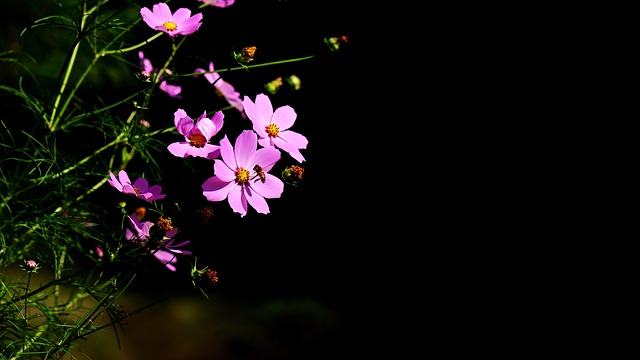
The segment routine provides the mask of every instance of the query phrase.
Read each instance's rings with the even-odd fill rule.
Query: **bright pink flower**
[[[172,38],[178,35],[189,35],[198,30],[201,25],[202,15],[201,13],[191,16],[191,11],[186,8],[179,8],[173,15],[169,7],[166,3],[160,3],[153,5],[153,11],[152,11],[145,7],[140,10],[140,14],[147,25],[156,30],[162,31],[166,33]]]
[[[231,84],[227,82],[222,79],[219,73],[215,72],[216,73],[210,73],[204,74],[205,78],[212,84],[214,85],[216,89],[226,100],[229,104],[237,109],[240,113],[243,119],[246,119],[246,116],[244,112],[244,109],[240,95]],[[215,71],[214,67],[213,62],[210,62],[208,71]],[[201,68],[194,69],[194,73],[203,72],[207,72]]]
[[[197,0],[199,1],[209,5],[221,8],[224,8],[230,6],[234,4],[235,0]]]
[[[164,80],[159,84],[159,89],[163,91],[172,97],[177,98],[183,98],[179,95],[181,92],[181,86],[168,84],[166,80]],[[150,60],[144,57],[144,53],[140,50],[138,54],[140,61],[140,65],[145,72],[149,75],[157,73],[158,69],[154,68]],[[161,79],[162,79],[162,75],[159,75]]]
[[[223,160],[214,160],[214,176],[206,180],[202,186],[204,196],[210,201],[216,202],[227,199],[233,211],[244,217],[247,213],[249,204],[259,213],[265,214],[269,213],[269,208],[265,198],[279,198],[284,190],[284,184],[278,177],[267,173],[281,157],[280,151],[273,147],[260,148],[256,150],[258,142],[256,134],[250,130],[244,130],[235,141],[235,150],[226,136],[220,141],[220,153]]]
[[[149,186],[149,184],[147,180],[143,178],[139,178],[132,184],[125,170],[121,170],[118,174],[118,180],[112,172],[110,172],[111,179],[107,182],[122,193],[135,196],[148,202],[162,199],[167,195],[161,194],[162,188],[158,185]]]
[[[295,123],[297,115],[293,109],[288,105],[277,108],[274,113],[271,102],[268,96],[264,94],[257,94],[255,104],[245,95],[243,103],[245,112],[253,124],[253,130],[257,133],[260,138],[258,142],[262,147],[276,147],[288,152],[295,159],[299,162],[306,161],[298,149],[305,149],[308,143],[307,137],[288,129]]]
[[[174,244],[175,240],[174,237],[178,232],[178,228],[175,227],[171,230],[166,232],[162,243],[158,245],[154,248],[150,249],[151,254],[171,271],[176,272],[177,255],[191,255],[192,251],[180,250],[179,248],[190,243],[190,240],[186,240],[178,244]]]
[[[161,242],[157,242],[151,241],[150,228],[155,225],[149,221],[141,222],[135,212],[127,217],[130,227],[125,230],[125,238],[130,241],[140,246],[146,247],[153,256],[171,271],[176,271],[177,255],[191,255],[192,251],[180,250],[178,248],[190,243],[189,239],[178,244],[174,244],[175,240],[174,238],[178,232],[178,228],[175,227],[165,233]]]
[[[183,98],[179,95],[181,92],[181,86],[168,84],[166,80],[164,80],[159,84],[159,89],[163,91],[169,95],[170,96],[176,98]]]
[[[125,229],[125,238],[129,241],[133,242],[141,246],[146,246],[151,238],[150,229],[154,224],[150,221],[140,222],[137,214],[134,212],[129,216],[127,216],[130,225],[131,226]]]
[[[187,115],[183,109],[178,109],[174,114],[174,123],[179,133],[184,135],[185,141],[170,144],[167,148],[174,156],[185,158],[189,156],[208,158],[206,159],[214,159],[220,155],[219,146],[208,143],[211,138],[218,133],[223,125],[224,119],[224,115],[222,111],[218,111],[213,115],[212,119],[206,118],[206,111],[195,121]]]

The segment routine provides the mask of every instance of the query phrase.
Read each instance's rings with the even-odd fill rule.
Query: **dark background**
[[[380,121],[366,114],[381,105],[364,97],[371,89],[360,84],[357,78],[376,56],[375,49],[367,49],[367,58],[361,46],[363,36],[355,26],[361,13],[343,2],[323,2],[262,0],[258,1],[238,0],[230,7],[196,9],[196,1],[170,1],[170,8],[187,7],[204,15],[202,28],[184,43],[181,53],[198,55],[175,62],[183,70],[206,66],[213,59],[217,70],[236,65],[228,54],[232,48],[238,51],[245,46],[257,46],[254,63],[314,55],[314,59],[297,63],[224,73],[222,78],[233,84],[238,91],[254,100],[256,94],[264,92],[263,85],[279,76],[297,75],[302,81],[301,89],[294,92],[285,88],[271,98],[274,108],[285,105],[293,107],[298,116],[293,129],[309,138],[309,147],[302,152],[306,159],[304,179],[298,188],[287,187],[281,199],[268,200],[271,214],[258,214],[251,208],[244,218],[233,212],[226,202],[209,203],[215,214],[207,224],[196,229],[182,228],[189,239],[200,266],[207,265],[218,272],[219,282],[207,292],[208,300],[184,278],[189,263],[181,262],[179,271],[173,274],[158,266],[139,276],[124,305],[132,307],[178,290],[177,295],[132,317],[120,337],[123,349],[119,350],[113,333],[102,333],[81,346],[96,359],[271,359],[321,359],[337,356],[359,356],[379,348],[375,327],[384,317],[388,285],[383,282],[391,260],[372,257],[381,243],[379,229],[383,228],[382,206],[372,200],[372,182],[379,181],[380,169],[370,166],[380,154],[380,145],[370,141]],[[165,204],[179,203],[183,209],[207,205],[198,186],[212,174],[211,163],[202,159],[186,159],[193,172],[183,169],[185,160],[169,158],[164,165],[176,167],[161,181],[164,189],[182,186],[183,190],[167,197]],[[203,105],[213,96],[211,86],[202,79],[182,79],[184,99],[172,99],[159,92],[152,101],[151,123],[172,123],[175,109],[184,108],[193,118],[222,104]],[[25,37],[21,46],[11,42],[11,36],[46,12],[41,6],[39,15],[31,13],[18,2],[6,11],[4,48],[16,48],[37,40]],[[232,134],[251,127],[232,110],[226,110],[224,132]],[[349,44],[338,53],[329,52],[323,41],[326,36],[349,36]],[[164,52],[147,45],[143,50],[159,66]],[[173,210],[175,220],[188,219],[190,214]],[[152,43],[158,47],[170,45],[167,37]],[[141,22],[142,31],[147,38],[155,33]],[[144,1],[138,4],[151,8],[154,2]],[[128,169],[145,166],[134,161]]]

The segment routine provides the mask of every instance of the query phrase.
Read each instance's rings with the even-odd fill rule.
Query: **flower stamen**
[[[248,182],[250,178],[250,172],[247,170],[243,168],[241,168],[237,170],[236,175],[236,182],[240,185],[244,184]]]
[[[157,222],[157,226],[161,229],[167,231],[169,231],[173,229],[172,222],[170,218],[165,218],[161,216],[160,216],[158,221]]]
[[[279,133],[279,127],[275,124],[269,124],[266,129],[267,134],[272,137],[277,137]]]
[[[198,148],[202,148],[207,144],[207,140],[205,136],[201,134],[193,134],[189,136],[190,145]]]
[[[169,22],[166,22],[162,25],[169,31],[173,31],[177,29],[177,25],[176,23],[172,21],[167,21]]]

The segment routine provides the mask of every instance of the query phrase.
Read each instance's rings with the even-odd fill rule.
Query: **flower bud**
[[[23,268],[28,272],[34,272],[36,269],[37,271],[38,264],[33,260],[25,260]]]
[[[286,78],[287,83],[288,83],[292,90],[296,91],[300,89],[301,85],[301,81],[300,78],[293,74]]]
[[[340,50],[340,48],[348,42],[348,37],[346,36],[342,36],[338,37],[329,37],[324,39],[325,44],[327,45],[330,50],[334,52]]]
[[[255,46],[251,46],[249,47],[244,47],[240,53],[237,53],[233,52],[234,58],[241,64],[246,64],[252,61],[253,61],[254,55],[257,48]]]
[[[282,77],[279,77],[274,80],[264,85],[265,89],[271,94],[275,94],[279,91],[283,84]]]
[[[301,167],[297,165],[292,165],[294,166],[287,167],[284,171],[283,169],[282,176],[283,180],[288,184],[295,186],[297,186],[298,182],[302,180],[302,176],[304,172],[304,168]]]

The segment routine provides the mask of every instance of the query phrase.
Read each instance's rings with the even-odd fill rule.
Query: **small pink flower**
[[[220,141],[220,151],[222,160],[214,160],[214,176],[208,179],[202,184],[203,194],[209,201],[221,201],[227,198],[232,210],[243,217],[247,214],[249,204],[259,213],[265,214],[269,213],[269,207],[265,199],[279,198],[284,190],[284,183],[277,177],[268,173],[280,158],[280,151],[273,147],[260,148],[256,150],[258,142],[256,133],[250,130],[244,130],[235,141],[235,150],[226,136]]]
[[[192,251],[182,250],[178,249],[190,243],[190,240],[186,240],[178,244],[174,244],[175,240],[174,238],[178,232],[178,228],[174,228],[171,230],[167,231],[163,239],[163,242],[153,249],[150,250],[151,254],[171,271],[175,272],[177,269],[175,265],[177,262],[177,255],[191,255]]]
[[[127,216],[130,226],[125,231],[125,237],[127,240],[137,244],[141,246],[145,246],[151,238],[150,229],[154,224],[149,221],[141,222],[134,211],[131,216]]]
[[[220,155],[219,146],[208,143],[211,138],[219,132],[223,125],[224,121],[224,115],[222,111],[218,111],[213,115],[212,119],[206,118],[206,111],[195,121],[187,115],[183,109],[178,109],[174,114],[174,123],[179,133],[184,135],[185,141],[170,144],[167,148],[174,156],[185,158],[189,156],[200,157],[212,160]]]
[[[201,13],[191,16],[191,11],[186,8],[179,8],[173,15],[169,7],[166,3],[160,3],[153,5],[153,11],[152,11],[145,7],[140,10],[140,14],[147,25],[156,30],[162,31],[166,33],[172,38],[178,35],[189,35],[198,30],[201,25],[202,15]]]
[[[167,195],[161,194],[162,189],[161,186],[157,185],[150,186],[147,180],[143,178],[139,178],[132,184],[125,170],[121,170],[118,174],[118,180],[112,172],[110,172],[111,179],[107,182],[122,193],[132,195],[148,202],[162,199]]]
[[[240,94],[231,84],[227,82],[222,79],[219,73],[215,72],[216,73],[207,73],[203,75],[216,89],[226,100],[229,104],[237,109],[240,113],[243,119],[246,119],[246,117],[240,96]],[[213,62],[210,62],[208,72],[215,71]],[[203,68],[198,68],[193,71],[196,73],[200,72],[202,73],[206,72]]]
[[[235,0],[199,0],[197,1],[202,2],[208,5],[217,7],[222,8],[224,8],[230,6],[234,4]]]
[[[158,69],[154,68],[150,60],[144,57],[144,53],[141,51],[139,51],[138,56],[139,56],[140,64],[144,76],[149,77],[153,74],[157,73]],[[181,86],[168,84],[166,80],[162,80],[158,88],[163,91],[172,97],[177,98],[183,98],[179,95],[182,89]],[[163,75],[159,75],[161,80]]]
[[[174,244],[175,240],[174,237],[178,234],[179,228],[175,227],[167,231],[160,242],[152,241],[150,230],[155,224],[149,221],[141,222],[135,212],[127,217],[130,226],[125,230],[125,238],[129,241],[146,248],[153,256],[170,270],[174,272],[177,270],[175,266],[177,259],[176,255],[191,255],[192,251],[180,250],[179,248],[190,243],[190,240],[186,240],[178,244]]]
[[[24,263],[24,269],[29,272],[34,272],[36,269],[37,271],[38,264],[33,260],[26,260]]]
[[[306,148],[308,141],[306,137],[296,132],[289,130],[296,120],[297,115],[291,106],[281,106],[274,111],[270,100],[268,96],[264,94],[258,94],[254,103],[245,95],[243,105],[246,113],[253,124],[253,129],[259,136],[259,144],[264,147],[277,147],[287,152],[292,157],[299,162],[305,161],[305,159],[299,150]]]
[[[168,84],[166,80],[164,80],[159,84],[159,89],[163,91],[169,95],[170,96],[176,98],[183,98],[179,95],[181,92],[181,86]]]

